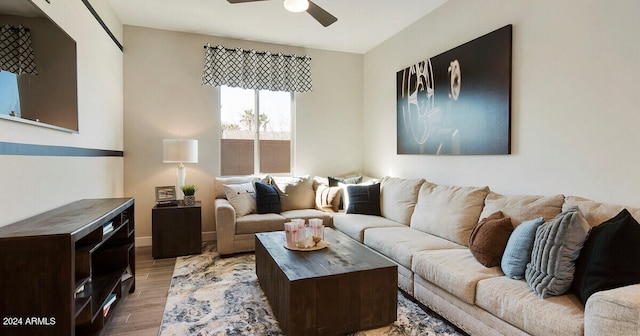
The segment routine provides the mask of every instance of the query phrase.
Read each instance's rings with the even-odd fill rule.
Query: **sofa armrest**
[[[637,284],[604,291],[597,292],[590,296],[586,304],[585,309],[584,321],[585,325],[585,336],[606,335],[640,335],[640,284]]]
[[[214,204],[215,222],[216,226],[217,244],[217,250],[221,255],[234,253],[234,243],[236,228],[236,214],[235,210],[228,200],[224,199],[215,199]]]

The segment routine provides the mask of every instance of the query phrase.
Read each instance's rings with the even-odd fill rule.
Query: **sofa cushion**
[[[214,180],[214,190],[215,198],[226,198],[226,194],[223,185],[248,183],[252,183],[258,181],[265,183],[267,183],[270,181],[270,177],[268,175],[262,176],[247,175],[243,176],[238,176],[216,177]]]
[[[480,218],[484,218],[498,211],[502,211],[506,216],[511,218],[514,227],[525,221],[540,217],[543,217],[546,221],[550,221],[561,212],[564,200],[564,195],[546,196],[518,195],[501,195],[490,191],[485,200],[485,204]]]
[[[315,193],[313,187],[312,180],[307,176],[303,176],[301,177],[272,177],[272,184],[275,184],[281,192],[280,196],[281,204],[281,211],[301,209],[315,209]]]
[[[254,186],[256,195],[256,206],[258,214],[273,213],[280,213],[281,209],[281,206],[279,193],[276,187],[271,185],[260,182],[254,182]]]
[[[328,213],[315,209],[301,209],[299,210],[290,210],[281,212],[280,215],[284,217],[287,222],[293,219],[302,219],[307,220],[313,218],[318,218],[322,219],[325,226],[332,226],[332,216]]]
[[[359,214],[380,216],[380,183],[368,185],[348,185],[346,191],[346,196],[349,200],[348,206],[346,210],[346,214]]]
[[[531,290],[526,282],[522,280],[515,280],[504,277],[495,277],[479,281],[477,285],[476,305],[509,323],[532,335],[583,335],[585,319],[583,307],[575,295],[570,294],[541,299]]]
[[[392,227],[370,228],[364,231],[364,244],[388,257],[406,268],[411,269],[411,262],[414,253],[425,250],[464,248],[466,247],[436,236],[426,233],[406,227]]]
[[[380,216],[376,216],[356,214],[348,214],[340,213],[333,216],[333,224],[336,229],[344,233],[357,241],[362,243],[364,239],[364,232],[366,229],[378,227],[407,227],[402,224],[396,222]]]
[[[405,179],[393,177],[384,177],[381,182],[380,193],[380,206],[382,216],[406,225],[410,225],[410,220],[417,202],[420,186],[426,181],[420,178],[412,179]]]
[[[254,187],[252,182],[246,182],[248,183],[236,184],[227,184],[223,185],[227,199],[233,207],[236,213],[236,217],[241,217],[250,214],[255,213],[257,208]]]
[[[315,208],[327,212],[338,212],[341,198],[341,188],[336,186],[337,187],[331,187],[321,184],[316,187],[315,202]]]
[[[523,222],[518,225],[511,234],[509,238],[503,255],[501,261],[501,268],[507,277],[514,279],[523,279],[524,277],[526,266],[530,261],[536,230],[544,221],[543,217],[538,218]]]
[[[250,234],[260,232],[279,231],[284,229],[285,218],[279,214],[270,213],[266,214],[250,214],[236,219],[236,234]]]
[[[537,229],[530,261],[525,272],[525,278],[530,287],[542,298],[565,294],[570,288],[573,280],[575,268],[575,263],[586,239],[590,228],[587,222],[575,206],[558,215],[552,221],[544,223]]]
[[[625,206],[610,204],[596,202],[585,198],[573,196],[566,196],[563,211],[573,206],[578,206],[578,207],[590,226],[594,227],[615,216],[625,208],[629,211],[636,221],[640,222],[640,208],[625,207]]]
[[[505,217],[501,211],[499,211],[479,221],[473,229],[469,239],[469,249],[477,260],[486,267],[492,267],[500,265],[500,262],[510,235],[513,231],[513,228],[510,217]]]
[[[463,249],[427,250],[415,253],[412,260],[412,270],[415,274],[445,290],[468,304],[475,304],[476,288],[478,281],[489,278],[502,276],[503,274],[498,267],[488,268],[479,263],[467,248]]]
[[[572,286],[582,303],[586,304],[588,298],[595,292],[640,283],[640,226],[627,210],[623,209],[620,213],[613,218],[592,229],[576,263],[574,281]]]
[[[416,206],[410,222],[412,228],[441,237],[466,246],[474,226],[478,223],[486,195],[489,191],[489,187],[463,187],[439,185],[428,182],[424,182],[421,186]]]

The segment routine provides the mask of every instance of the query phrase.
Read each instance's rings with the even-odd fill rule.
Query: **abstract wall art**
[[[512,24],[499,29],[438,55],[417,63],[397,72],[397,154],[458,155],[502,155],[511,153],[510,129],[511,93]]]

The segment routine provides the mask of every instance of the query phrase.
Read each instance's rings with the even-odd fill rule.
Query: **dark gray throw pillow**
[[[587,238],[590,228],[586,220],[580,212],[577,206],[573,206],[555,217],[552,221],[546,222],[537,228],[530,262],[526,265],[525,278],[530,287],[542,298],[564,294],[570,289],[573,281],[575,269],[575,263]]]
[[[361,214],[381,216],[380,205],[380,183],[368,185],[351,185],[347,186],[347,192],[349,199],[348,206],[346,212],[348,214]]]
[[[623,209],[618,215],[593,228],[585,244],[577,261],[573,287],[579,299],[585,304],[590,296],[596,292],[633,284],[640,283],[640,226],[627,209]]]
[[[276,186],[267,184],[260,182],[255,182],[256,201],[257,209],[257,214],[276,213],[280,213],[281,207],[280,196]]]

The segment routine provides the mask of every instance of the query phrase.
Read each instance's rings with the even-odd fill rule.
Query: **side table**
[[[191,206],[180,205],[174,206],[165,206],[161,207],[155,206],[152,210],[152,254],[153,258],[166,258],[186,255],[201,254],[202,239],[201,226],[201,202],[196,202],[196,204]]]

